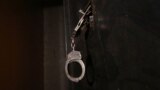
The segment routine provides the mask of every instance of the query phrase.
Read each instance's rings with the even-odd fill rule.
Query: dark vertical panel
[[[0,90],[43,90],[43,25],[42,8],[38,7],[38,5],[33,6],[32,2],[23,0],[16,0],[12,1],[6,0],[1,0],[0,3],[0,8],[1,12],[0,17],[0,57],[1,62],[0,69]]]
[[[65,37],[64,27],[63,12],[63,8],[62,6],[58,6],[56,7],[44,8],[44,80],[45,90],[67,90],[66,85],[64,70],[64,63],[66,59],[65,58],[65,45],[64,41]]]

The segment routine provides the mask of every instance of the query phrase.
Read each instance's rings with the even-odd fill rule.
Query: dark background
[[[53,67],[58,64],[58,58],[59,58],[61,54],[56,54],[61,52],[55,47],[59,47],[59,44],[60,38],[63,39],[63,35],[59,36],[60,32],[59,28],[63,26],[63,19],[61,19],[63,14],[62,15],[63,11],[62,4],[63,4],[62,0],[1,0],[0,3],[0,12],[1,10],[0,17],[0,62],[0,90],[63,90],[59,88],[65,88],[60,86],[61,85],[59,80],[61,80],[59,74],[60,72],[56,73],[58,72],[60,66]],[[43,64],[48,60],[55,60],[56,61],[52,63],[52,74],[54,78],[52,79],[51,79],[52,76],[48,77],[50,81],[50,78],[52,82],[47,81],[46,76],[47,76],[49,71],[46,71],[47,66]],[[49,52],[48,50],[43,47],[53,48],[52,47],[56,48],[52,51],[52,55],[49,56],[54,56],[50,59],[45,59],[50,57],[45,54]],[[47,24],[50,22],[50,26],[52,26],[52,32],[51,30],[46,28],[46,22]],[[53,46],[49,47],[48,42],[48,41],[45,41],[48,35],[49,38],[49,34],[51,36],[48,40]],[[60,46],[63,48],[60,48],[63,56],[64,56],[64,53],[63,46]],[[48,82],[50,83],[50,85],[46,84],[44,84]],[[61,34],[63,34],[62,31],[64,29],[61,29]],[[52,21],[48,21],[51,17]],[[51,15],[47,14],[49,13],[53,13]],[[56,25],[54,25],[55,23],[56,21]],[[56,26],[59,25],[61,26]],[[61,43],[63,42],[62,40]],[[49,19],[48,18],[49,15]]]
[[[160,78],[159,66],[160,36],[159,32],[160,16],[159,8],[160,2],[157,0],[148,0],[144,1],[134,0],[95,0],[97,15],[97,28],[95,28],[101,32],[92,32],[89,37],[87,45],[89,46],[88,50],[91,58],[84,62],[87,66],[87,73],[84,79],[77,84],[70,82],[66,77],[64,73],[65,53],[70,51],[69,44],[69,37],[80,16],[78,10],[86,5],[87,0],[65,0],[65,3],[60,0],[1,0],[0,3],[0,61],[0,90],[83,90],[107,90],[116,90],[120,88],[120,90],[159,90],[160,83],[159,76]],[[79,46],[79,50],[86,50],[87,47],[83,48],[83,42]],[[97,34],[100,34],[102,39],[100,41]],[[82,51],[83,55],[87,53]],[[101,51],[105,50],[105,54]]]
[[[74,90],[160,90],[160,58],[159,54],[160,50],[160,14],[159,9],[160,1],[158,0],[98,0],[91,0],[95,2],[94,3],[96,12],[95,17],[96,24],[94,29],[88,29],[88,31],[84,29],[81,30],[80,34],[77,38],[78,43],[76,49],[81,51],[83,58],[83,60],[86,66],[86,73],[84,79],[79,82],[78,84],[70,82],[69,89]],[[81,15],[78,11],[80,9],[84,9],[85,5],[87,4],[87,0],[65,0],[65,7],[67,14],[67,25],[68,35],[70,35],[73,29],[76,25]],[[75,68],[75,72],[79,70]]]

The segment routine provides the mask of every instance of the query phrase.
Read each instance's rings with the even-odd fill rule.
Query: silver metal
[[[75,43],[74,38],[71,38],[71,47],[74,52],[75,49]]]
[[[82,60],[81,59],[82,57],[80,52],[78,51],[73,51],[75,50],[72,51],[69,53],[67,58],[68,58],[65,64],[65,72],[69,80],[73,81],[74,82],[79,82],[82,78],[83,80],[83,78],[85,74],[85,66]],[[73,77],[69,74],[68,69],[68,65],[72,63],[74,62],[78,63],[81,67],[82,71],[81,75],[78,77]]]
[[[84,17],[87,15],[89,10],[90,10],[91,6],[90,4],[84,13],[83,16],[82,16],[77,24],[77,25],[74,30],[77,31],[78,31],[81,26],[82,25],[84,21]]]
[[[92,15],[93,16],[89,16],[89,21],[92,22],[94,21],[94,16]]]
[[[84,11],[80,9],[79,12],[80,13],[84,15],[86,13]]]
[[[68,54],[66,63],[65,64],[65,72],[69,80],[73,81],[74,82],[78,82],[83,79],[83,78],[85,74],[85,65],[83,61],[81,60],[82,58],[80,51],[75,51],[75,36],[77,35],[77,31],[80,29],[83,24],[88,24],[88,19],[89,17],[89,22],[93,22],[94,21],[93,17],[94,18],[91,14],[91,16],[88,16],[92,13],[91,9],[91,5],[90,2],[86,10],[85,9],[85,13],[84,11],[80,9],[79,11],[82,15],[83,14],[79,21],[78,22],[75,28],[74,29],[73,33],[71,37],[71,45],[72,51]],[[68,67],[69,64],[73,63],[74,62],[78,63],[81,67],[82,71],[79,77],[74,77],[69,74]]]

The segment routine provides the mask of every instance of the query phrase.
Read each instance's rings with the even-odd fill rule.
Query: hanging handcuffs
[[[74,82],[78,82],[83,79],[83,78],[85,74],[85,65],[83,61],[81,60],[82,58],[80,51],[76,51],[75,48],[75,37],[77,33],[77,32],[82,26],[83,25],[89,22],[88,21],[87,19],[88,19],[88,16],[90,20],[89,21],[93,21],[92,8],[91,2],[90,2],[87,7],[86,11],[84,12],[81,10],[78,11],[83,14],[79,21],[78,22],[77,26],[75,28],[71,37],[71,46],[72,50],[69,54],[68,52],[67,59],[67,60],[65,64],[65,71],[66,75],[68,78],[70,80]],[[72,62],[78,63],[81,67],[82,71],[79,77],[74,77],[69,74],[69,72],[68,68],[69,64],[74,63]]]

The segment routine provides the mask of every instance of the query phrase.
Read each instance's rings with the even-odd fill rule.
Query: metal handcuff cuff
[[[80,18],[80,19],[76,27],[75,28],[71,37],[71,46],[72,50],[69,54],[68,52],[67,59],[67,60],[65,64],[65,72],[68,79],[74,82],[78,82],[83,79],[83,78],[85,74],[85,65],[83,61],[81,60],[82,58],[80,51],[76,51],[75,48],[75,35],[76,35],[78,30],[80,29],[83,24],[84,26],[84,22],[85,24],[86,22],[85,18],[88,17],[91,19],[93,19],[93,15],[89,15],[92,13],[91,9],[92,11],[91,6],[91,5],[89,2],[89,4],[85,12],[84,12],[81,10],[78,11],[84,15]],[[69,74],[68,68],[69,64],[74,63],[72,62],[78,63],[81,67],[82,71],[79,77],[74,77]]]

